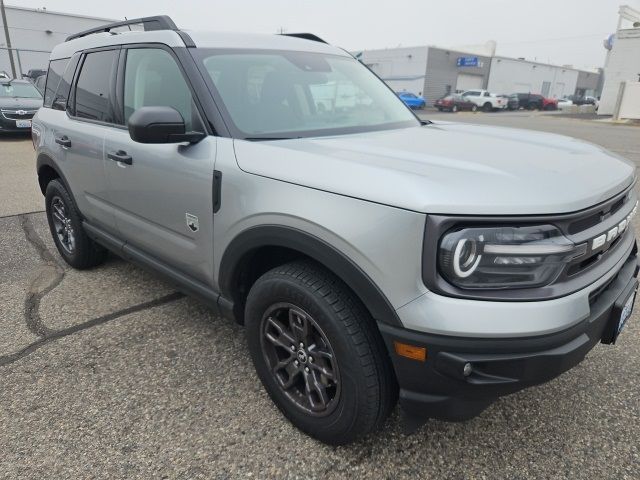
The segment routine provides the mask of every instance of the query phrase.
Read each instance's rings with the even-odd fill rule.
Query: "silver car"
[[[556,135],[470,125],[421,122],[385,84],[349,54],[312,35],[253,35],[180,31],[168,17],[150,17],[109,25],[75,35],[52,51],[43,106],[32,120],[38,177],[53,238],[62,257],[75,269],[93,268],[103,262],[108,251],[155,270],[211,306],[214,311],[244,324],[252,363],[270,396],[291,423],[328,444],[346,443],[381,426],[398,399],[409,429],[431,418],[458,420],[474,417],[500,396],[549,380],[577,365],[598,342],[613,344],[630,315],[637,286],[637,246],[630,223],[637,210],[634,165],[596,146]],[[126,28],[134,23],[143,25],[145,30]]]

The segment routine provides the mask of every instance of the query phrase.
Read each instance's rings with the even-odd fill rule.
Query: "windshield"
[[[200,50],[201,60],[215,88],[214,94],[218,96],[240,136],[247,138],[291,138],[338,134],[407,127],[419,125],[418,120],[398,98],[395,94],[364,66],[351,57],[302,52],[246,51],[230,51]]]
[[[42,98],[41,94],[38,91],[32,84],[28,83],[8,83],[6,84],[0,84],[0,97],[28,98]]]

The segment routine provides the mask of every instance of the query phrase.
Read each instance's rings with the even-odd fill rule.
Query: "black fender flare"
[[[344,254],[328,243],[304,231],[290,227],[277,225],[263,225],[249,228],[237,235],[226,248],[221,260],[218,278],[222,296],[229,299],[233,298],[233,291],[239,276],[241,263],[245,256],[255,250],[262,247],[282,247],[297,251],[311,258],[328,269],[348,285],[362,302],[376,321],[399,327],[403,326],[394,308],[380,289],[362,269]]]
[[[74,196],[73,192],[65,176],[62,171],[59,167],[54,159],[44,152],[38,155],[36,163],[36,169],[38,177],[39,179],[40,175],[40,171],[42,167],[49,167],[54,170],[67,191],[68,192],[77,208],[77,203]],[[42,192],[44,196],[46,192],[42,187],[39,180],[39,182]]]

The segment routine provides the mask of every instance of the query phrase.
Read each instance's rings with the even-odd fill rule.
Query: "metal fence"
[[[22,75],[27,73],[32,68],[47,68],[49,56],[51,52],[47,50],[42,50],[18,48],[9,48],[5,46],[0,46],[0,72],[4,71],[14,78],[22,78]],[[11,62],[10,56],[12,56],[14,61]],[[12,72],[12,66],[14,70]]]

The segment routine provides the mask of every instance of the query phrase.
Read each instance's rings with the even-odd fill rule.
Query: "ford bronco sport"
[[[462,420],[479,414],[498,397],[552,379],[579,363],[597,342],[613,344],[631,312],[637,286],[636,242],[630,222],[637,209],[634,165],[596,146],[556,135],[461,124],[421,122],[382,81],[349,54],[312,35],[247,35],[180,31],[168,17],[152,17],[103,26],[71,37],[52,51],[43,106],[32,121],[38,176],[51,232],[61,256],[75,269],[99,266],[109,251],[160,273],[222,314],[245,325],[249,351],[258,375],[275,404],[300,429],[329,444],[346,443],[381,426],[398,399],[410,428],[430,418]],[[127,31],[132,24],[143,24],[143,29]]]

